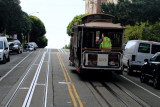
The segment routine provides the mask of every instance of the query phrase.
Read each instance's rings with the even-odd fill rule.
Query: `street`
[[[160,104],[160,90],[152,88],[153,82],[149,82],[148,84],[141,83],[139,77],[139,73],[135,73],[132,75],[128,75],[124,70],[123,75],[119,75],[114,72],[110,73],[106,71],[104,72],[93,71],[89,70],[88,73],[81,75],[77,73],[74,67],[69,66],[69,50],[65,49],[38,49],[35,51],[28,52],[24,52],[21,54],[10,54],[10,61],[5,64],[0,64],[0,107],[158,107]]]

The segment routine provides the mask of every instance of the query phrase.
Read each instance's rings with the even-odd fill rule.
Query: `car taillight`
[[[132,61],[135,61],[136,55],[132,55]]]

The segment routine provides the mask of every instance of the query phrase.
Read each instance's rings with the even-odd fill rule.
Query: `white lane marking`
[[[62,49],[58,49],[59,52],[62,53],[63,53]]]
[[[34,66],[37,60],[40,55],[39,53],[38,55],[32,64],[23,78],[20,82],[16,89],[6,104],[5,107],[8,107],[10,103],[13,99],[18,91],[18,89],[20,89],[21,84],[22,84],[30,72],[32,67],[33,67],[33,64]],[[40,50],[39,51],[40,53]],[[28,87],[28,89],[29,89],[29,88]]]
[[[35,84],[38,86],[45,86],[47,84],[37,83]]]
[[[18,89],[25,90],[29,90],[29,87],[22,87]]]
[[[16,65],[8,72],[2,77],[0,78],[0,82],[7,76],[20,64],[27,58],[29,57],[32,52],[29,54],[22,60]]]
[[[45,95],[44,107],[47,107],[48,94],[48,82],[50,70],[50,65],[49,67],[50,63],[50,51],[49,53],[48,62],[48,66],[46,78],[46,82]]]
[[[60,84],[74,84],[71,82],[57,82]]]
[[[66,50],[62,49],[63,53],[67,55],[67,54]]]
[[[143,87],[139,85],[125,77],[126,76],[121,75],[121,77],[127,80],[140,88],[151,94],[156,97],[160,99],[160,96],[157,95]]]
[[[30,87],[30,88],[25,99],[23,103],[23,106],[21,107],[29,107],[31,102],[31,98],[32,99],[35,88],[37,82],[41,69],[43,63],[46,53],[47,52],[44,52],[39,65],[33,79],[31,84]]]

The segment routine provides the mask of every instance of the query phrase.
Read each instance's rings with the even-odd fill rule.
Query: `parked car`
[[[11,40],[9,43],[9,48],[11,53],[14,52],[16,52],[18,54],[23,52],[23,48],[21,42],[18,40]]]
[[[25,44],[24,45],[24,49],[23,47],[24,51],[33,51],[34,49],[33,45],[32,45],[28,43],[27,43]]]
[[[149,60],[155,53],[160,52],[160,43],[158,42],[149,41],[139,40],[132,40],[128,41],[123,52],[122,62],[124,66],[125,67],[129,68],[127,70],[128,74],[130,74],[134,71],[132,70],[139,70],[140,72],[141,67],[144,63],[144,59],[148,59]]]
[[[9,51],[9,47],[7,38],[5,37],[0,37],[0,61],[3,63],[7,63],[5,62],[10,61]]]
[[[145,58],[145,62],[141,69],[141,74],[140,78],[141,82],[143,82],[144,83],[149,81],[150,80],[154,81],[153,82],[153,87],[156,88],[160,88],[160,52],[156,53],[150,60],[146,59]]]
[[[33,46],[33,47],[35,51],[38,47],[36,43],[34,42],[30,42],[27,44],[31,44],[29,45]]]

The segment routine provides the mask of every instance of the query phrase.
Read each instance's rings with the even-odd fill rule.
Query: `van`
[[[132,70],[140,71],[141,69],[141,67],[144,63],[144,59],[150,59],[155,53],[160,52],[160,43],[152,41],[138,40],[132,40],[128,41],[123,52],[122,62],[124,66],[125,67],[129,68],[127,69],[127,73],[130,74],[134,71]]]
[[[5,63],[8,61],[10,61],[9,51],[9,47],[7,38],[5,37],[0,37],[0,62]]]

